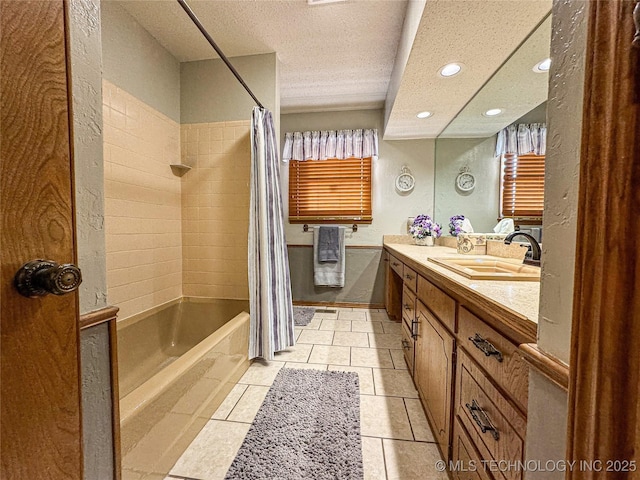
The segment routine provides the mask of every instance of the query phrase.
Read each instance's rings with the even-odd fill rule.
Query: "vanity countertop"
[[[385,242],[384,247],[391,253],[426,277],[433,279],[440,283],[447,289],[472,302],[503,320],[512,329],[533,341],[536,339],[539,305],[540,283],[535,281],[472,280],[428,260],[432,257],[440,257],[463,258],[467,256],[458,253],[454,248],[435,246],[430,247],[406,244]]]

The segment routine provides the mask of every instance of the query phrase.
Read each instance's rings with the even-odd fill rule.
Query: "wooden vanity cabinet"
[[[415,353],[414,380],[434,435],[444,459],[448,459],[451,428],[451,416],[453,385],[455,338],[422,302],[418,299],[416,312],[417,316],[417,337],[415,347]]]
[[[456,420],[454,438],[467,434],[472,443],[467,450],[477,451],[483,461],[504,462],[508,465],[516,465],[524,463],[526,427],[526,418],[496,386],[481,368],[467,354],[463,348],[458,351],[458,365],[456,377],[456,395],[455,410]],[[496,480],[523,480],[523,470],[515,468],[497,469],[493,474]],[[452,456],[453,461],[459,460],[460,455],[459,451]]]
[[[385,308],[388,315],[391,319],[398,322],[402,321],[402,300],[403,282],[402,278],[403,274],[403,264],[399,260],[385,250],[383,259],[385,263]]]
[[[455,466],[451,472],[454,480],[494,480],[490,473],[484,468],[481,457],[470,438],[468,433],[457,417],[454,421],[451,465]]]

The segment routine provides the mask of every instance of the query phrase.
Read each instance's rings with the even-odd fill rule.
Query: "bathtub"
[[[120,401],[122,479],[142,479],[166,474],[209,419],[249,366],[248,355],[249,320],[247,301],[197,298],[181,298],[118,322],[118,369]]]

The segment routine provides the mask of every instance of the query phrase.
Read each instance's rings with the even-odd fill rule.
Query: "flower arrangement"
[[[429,215],[417,215],[409,229],[409,233],[416,239],[423,239],[432,236],[436,238],[440,237],[442,233],[442,230],[440,225],[432,220]]]
[[[449,231],[450,235],[457,237],[461,233],[463,233],[462,226],[463,222],[465,219],[465,215],[455,215],[451,217],[450,216]]]

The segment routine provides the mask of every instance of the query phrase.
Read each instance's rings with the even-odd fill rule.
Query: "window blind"
[[[522,217],[527,218],[542,217],[544,205],[544,188],[545,156],[531,155],[503,154],[502,185],[502,217]]]
[[[372,219],[371,194],[371,157],[368,158],[330,159],[323,161],[298,161],[292,160],[289,165],[289,219],[290,223],[353,221],[353,222],[370,223]]]

